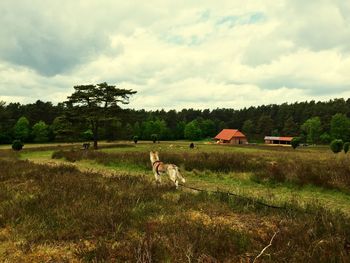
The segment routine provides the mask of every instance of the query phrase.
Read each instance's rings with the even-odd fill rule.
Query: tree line
[[[314,101],[264,105],[235,110],[234,108],[219,108],[211,110],[183,109],[179,111],[173,110],[160,110],[152,111],[129,109],[123,109],[118,105],[128,103],[129,96],[134,95],[135,91],[116,88],[105,83],[94,85],[83,85],[75,87],[75,92],[64,102],[55,105],[50,102],[44,102],[39,100],[34,103],[25,104],[0,102],[0,144],[10,143],[15,139],[19,139],[25,142],[59,142],[84,141],[96,139],[105,140],[131,140],[135,135],[139,139],[150,140],[156,135],[159,140],[179,140],[183,139],[196,140],[211,138],[224,128],[241,129],[247,136],[249,141],[254,142],[262,141],[265,135],[280,136],[296,136],[301,137],[302,141],[313,144],[317,143],[328,143],[333,139],[341,139],[345,141],[350,141],[350,99],[335,99],[324,102],[318,102]]]

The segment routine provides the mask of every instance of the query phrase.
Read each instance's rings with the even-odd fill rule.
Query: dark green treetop
[[[116,113],[119,108],[119,104],[128,104],[130,96],[137,92],[130,89],[120,89],[113,85],[108,85],[106,82],[95,85],[92,84],[88,85],[84,85],[74,86],[75,91],[72,95],[68,97],[67,105],[73,115],[79,119],[85,119],[90,125],[93,133],[94,147],[97,150],[98,130],[101,122],[115,118]]]

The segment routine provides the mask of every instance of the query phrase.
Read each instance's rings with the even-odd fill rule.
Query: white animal
[[[165,164],[159,160],[159,154],[156,150],[156,152],[151,151],[150,154],[150,160],[152,165],[152,169],[157,183],[161,183],[161,175],[164,174],[168,174],[169,177],[171,181],[175,184],[177,190],[178,186],[179,180],[183,183],[185,183],[185,180],[181,174],[178,167],[176,165],[172,164]]]

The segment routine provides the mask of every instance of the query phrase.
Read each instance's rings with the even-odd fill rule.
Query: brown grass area
[[[9,160],[0,160],[0,261],[19,262],[190,262],[251,262],[269,242],[274,232],[279,231],[273,244],[267,253],[261,257],[262,262],[345,262],[350,259],[345,246],[350,237],[350,227],[348,218],[341,214],[334,214],[324,209],[314,206],[304,209],[296,207],[285,210],[277,210],[257,206],[253,203],[223,195],[175,191],[172,185],[164,184],[157,186],[145,176],[117,173],[112,177],[106,177],[94,172],[83,172],[74,167],[65,165],[39,165],[27,161]]]

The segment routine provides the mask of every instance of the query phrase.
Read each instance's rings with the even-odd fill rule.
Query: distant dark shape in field
[[[154,142],[152,143],[156,143],[158,139],[158,134],[151,134],[151,140]]]
[[[189,146],[190,149],[194,149],[195,146],[193,142],[191,142]]]
[[[83,149],[86,150],[88,150],[90,146],[90,143],[84,143],[83,145]]]
[[[14,151],[18,151],[22,150],[22,149],[24,145],[21,140],[14,140],[12,144],[12,148]]]

